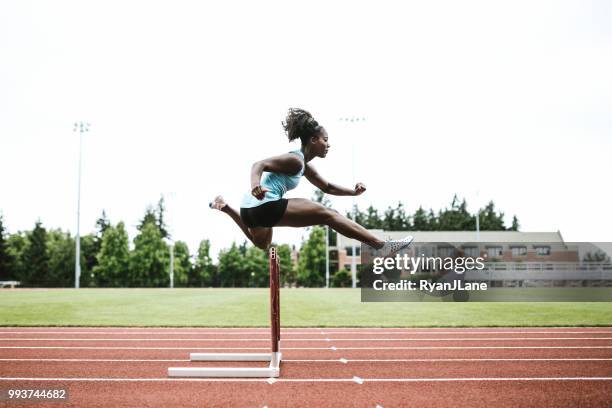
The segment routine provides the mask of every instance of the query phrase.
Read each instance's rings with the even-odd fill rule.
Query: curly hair
[[[307,144],[311,137],[317,134],[323,129],[308,111],[296,108],[290,108],[288,112],[285,120],[282,124],[289,140],[290,141],[300,138],[302,145]]]

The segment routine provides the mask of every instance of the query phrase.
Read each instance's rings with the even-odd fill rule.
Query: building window
[[[437,250],[438,256],[441,257],[452,257],[454,252],[454,248],[452,247],[438,247]]]
[[[352,256],[352,247],[348,246],[350,247],[345,247],[347,257],[348,256]],[[360,246],[356,246],[355,248],[356,256],[360,256],[360,250],[361,250]]]
[[[490,257],[498,257],[502,256],[502,247],[500,246],[494,246],[490,247],[487,247],[487,255]]]
[[[480,256],[478,247],[464,247],[463,249],[465,257],[476,257]]]
[[[541,256],[545,256],[550,255],[550,247],[548,246],[534,246],[534,248],[536,252],[537,255]]]
[[[516,257],[519,256],[523,256],[527,255],[527,248],[524,246],[515,246],[511,247],[512,252],[512,256]]]
[[[351,271],[351,264],[344,264],[344,269],[350,271]]]

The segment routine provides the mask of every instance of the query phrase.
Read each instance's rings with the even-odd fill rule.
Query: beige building
[[[576,263],[580,261],[578,248],[566,245],[560,232],[481,231],[478,233],[474,231],[397,231],[369,230],[374,234],[384,239],[399,240],[410,234],[414,237],[413,248],[415,253],[419,253],[419,243],[438,243],[439,255],[444,256],[444,251],[453,244],[460,244],[466,256],[481,256],[486,255],[489,260],[495,260],[501,262],[569,262]],[[352,245],[356,247],[355,262],[359,269],[361,242],[337,234],[336,245],[330,247],[330,274],[344,268],[351,271],[352,255]]]

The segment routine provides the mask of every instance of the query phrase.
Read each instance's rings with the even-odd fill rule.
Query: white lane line
[[[482,349],[612,349],[612,346],[412,346],[391,346],[369,347],[339,347],[334,346],[330,347],[282,347],[283,350],[385,350],[459,350]],[[0,349],[58,349],[67,350],[71,349],[80,350],[191,350],[195,351],[200,350],[269,350],[269,347],[143,347],[81,346],[0,346]]]
[[[462,334],[612,334],[612,331],[513,331],[470,331],[458,330],[456,331],[358,331],[315,332],[287,332],[281,331],[281,335],[293,335],[332,334],[359,334],[378,335],[385,334],[400,335],[423,334],[428,335],[447,334],[451,335]],[[220,332],[190,331],[179,331],[175,332],[165,331],[158,332],[146,331],[77,331],[0,331],[0,334],[89,334],[100,335],[104,334],[121,335],[191,335],[213,334],[216,335],[223,334],[234,335],[238,334],[261,335],[269,335],[270,331],[247,332],[225,331]]]
[[[327,363],[338,363],[346,364],[349,362],[372,362],[376,363],[397,362],[496,362],[526,362],[582,361],[586,362],[601,361],[612,361],[612,358],[440,358],[398,359],[348,359],[344,358],[336,359],[285,359],[281,360],[285,362],[306,363],[316,362]],[[0,358],[0,361],[29,362],[127,362],[189,362],[189,359],[115,359],[93,358]]]
[[[61,358],[0,358],[0,361],[32,362],[190,362],[190,359],[121,359],[85,358],[69,358],[65,359]]]
[[[423,358],[419,359],[350,359],[343,358],[339,359],[282,359],[286,362],[324,362],[335,363],[339,362],[345,364],[352,362],[372,362],[376,363],[393,362],[479,362],[483,361],[490,362],[494,361],[507,362],[522,362],[529,361],[534,362],[547,361],[585,361],[589,362],[594,361],[612,361],[612,358],[441,358],[427,359]]]
[[[4,381],[69,382],[223,382],[244,382],[269,383],[269,379],[241,378],[126,378],[94,378],[62,377],[0,377],[0,381]],[[612,377],[487,377],[477,378],[467,377],[465,378],[360,378],[359,380],[365,382],[425,382],[492,382],[535,381],[612,381]],[[307,382],[330,383],[355,383],[355,378],[298,378],[290,379],[278,378],[273,382],[278,383],[286,382],[291,383]]]
[[[281,339],[282,342],[304,342],[357,341],[369,342],[374,341],[410,341],[414,342],[423,341],[434,341],[438,342],[447,341],[541,341],[553,340],[556,341],[579,340],[612,340],[612,337],[497,337],[495,338],[323,338],[315,338]],[[0,341],[54,341],[77,342],[112,342],[127,341],[152,342],[156,341],[161,342],[165,341],[178,342],[270,342],[269,338],[230,338],[228,339],[218,338],[115,338],[0,338]]]

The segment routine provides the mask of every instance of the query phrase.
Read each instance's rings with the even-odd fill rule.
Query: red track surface
[[[109,328],[0,328],[0,390],[15,388],[63,388],[69,391],[68,403],[32,403],[0,402],[0,407],[36,406],[87,407],[184,407],[235,406],[261,407],[312,406],[398,407],[409,406],[539,406],[612,406],[612,328],[571,328],[359,329],[287,329],[282,331],[281,350],[283,354],[281,377],[274,382],[263,379],[179,379],[166,377],[169,366],[266,366],[266,363],[242,363],[188,362],[189,352],[263,352],[269,349],[269,329]]]

